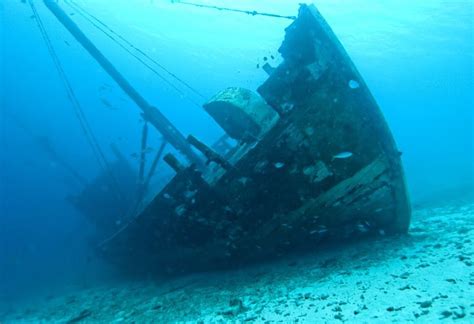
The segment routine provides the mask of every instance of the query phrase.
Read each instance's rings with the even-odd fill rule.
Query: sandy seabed
[[[397,237],[380,236],[374,239],[328,248],[303,256],[293,256],[277,262],[268,263],[233,271],[192,275],[165,281],[127,282],[100,286],[75,291],[63,296],[50,297],[36,303],[20,305],[0,305],[0,323],[161,323],[178,322],[201,323],[333,323],[337,322],[362,323],[411,322],[474,322],[474,201],[452,202],[441,207],[429,206],[421,207],[415,210],[409,235]]]

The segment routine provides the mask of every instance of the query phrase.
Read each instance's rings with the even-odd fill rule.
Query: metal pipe
[[[145,120],[144,126],[142,132],[141,147],[140,158],[139,173],[138,180],[140,185],[144,184],[143,183],[146,160],[146,150],[147,146],[148,130],[148,124]]]
[[[184,168],[175,156],[170,153],[169,153],[163,157],[164,161],[177,173],[178,173],[184,170]]]
[[[163,140],[159,149],[153,161],[147,176],[145,180],[144,185],[145,190],[147,189],[152,178],[156,170],[156,168],[160,160],[165,148],[167,144],[168,143],[164,140]]]
[[[232,165],[226,160],[221,156],[215,152],[210,148],[193,136],[189,135],[187,139],[189,143],[205,155],[208,160],[208,162],[212,161],[218,164],[226,170],[228,170],[232,169]]]
[[[55,0],[44,0],[45,5],[59,21],[102,67],[115,81],[128,96],[137,104],[144,114],[144,118],[150,122],[163,136],[171,145],[187,157],[191,162],[201,166],[202,162],[199,158],[193,151],[183,135],[179,131],[157,108],[152,106],[142,97],[113,65],[98,49],[87,37],[65,12],[61,8]]]

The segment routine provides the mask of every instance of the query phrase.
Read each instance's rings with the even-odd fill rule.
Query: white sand
[[[125,322],[129,323],[156,322],[199,322],[203,323],[226,322],[272,322],[331,323],[340,321],[363,323],[406,322],[438,322],[442,320],[474,323],[474,203],[463,202],[438,208],[424,208],[415,211],[409,236],[397,237],[381,237],[315,252],[314,255],[296,256],[277,262],[251,267],[237,271],[194,275],[162,282],[131,282],[83,290],[30,305],[10,307],[0,312],[0,322],[65,322],[83,317],[83,322]]]

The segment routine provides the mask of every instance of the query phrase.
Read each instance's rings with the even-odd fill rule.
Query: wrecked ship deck
[[[218,94],[203,107],[239,145],[220,155],[208,148],[193,137],[187,139],[212,162],[203,168],[193,165],[183,167],[170,155],[166,159],[176,171],[176,175],[152,201],[139,216],[100,246],[101,255],[125,271],[176,273],[224,268],[278,256],[291,251],[312,248],[327,240],[339,241],[377,233],[393,234],[407,232],[410,220],[410,209],[399,152],[381,112],[365,83],[336,37],[314,6],[302,5],[297,18],[286,30],[285,38],[279,50],[284,60],[277,68],[268,70],[270,76],[258,89],[259,96],[244,89],[230,88]]]

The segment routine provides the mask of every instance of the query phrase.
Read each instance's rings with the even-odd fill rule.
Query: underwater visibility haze
[[[474,5],[472,0],[417,0],[406,2],[391,0],[319,0],[305,4],[291,0],[188,0],[0,0],[0,322],[223,322],[355,322],[473,320],[474,250],[471,243],[474,238]]]

